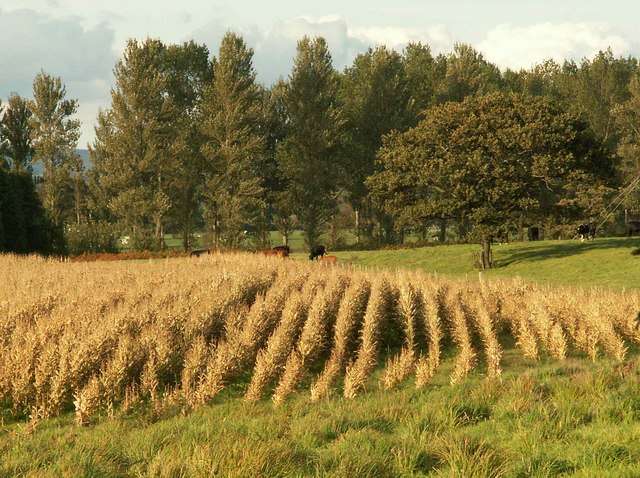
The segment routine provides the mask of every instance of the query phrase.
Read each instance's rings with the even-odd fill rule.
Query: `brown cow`
[[[335,256],[322,256],[319,260],[323,263],[330,264],[336,264],[337,262],[337,257]]]
[[[287,251],[280,249],[267,249],[260,252],[265,256],[280,257],[284,258],[288,256],[288,255]]]
[[[276,246],[271,249],[274,251],[280,251],[283,253],[284,257],[288,257],[290,254],[290,247],[286,245],[281,245],[283,246]]]

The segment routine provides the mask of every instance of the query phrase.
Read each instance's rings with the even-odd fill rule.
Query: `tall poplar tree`
[[[6,142],[0,121],[0,171],[4,170],[9,168],[6,158],[6,149],[7,147]],[[0,114],[2,114],[4,110],[2,105],[2,101],[0,99]]]
[[[64,214],[65,190],[69,184],[69,168],[70,162],[74,156],[80,134],[80,121],[73,118],[78,108],[78,101],[66,98],[66,88],[59,77],[54,77],[42,72],[36,76],[33,85],[33,99],[29,104],[32,115],[30,121],[32,130],[31,135],[35,152],[34,162],[40,162],[43,166],[43,179],[42,190],[43,204],[53,223],[58,229],[62,226]]]
[[[632,183],[640,174],[640,71],[632,77],[629,87],[629,99],[615,108],[613,112],[616,123],[615,126],[621,137],[618,148],[618,153],[620,157],[619,172],[624,183],[627,184]],[[625,207],[637,210],[637,205],[640,200],[640,192],[637,188],[627,196],[625,203]]]
[[[440,84],[438,97],[440,101],[461,101],[469,96],[486,94],[500,90],[502,86],[502,76],[497,66],[487,61],[482,54],[469,45],[465,44],[456,44],[452,53],[446,57],[446,71],[444,79]]]
[[[375,172],[375,161],[377,152],[381,145],[383,136],[393,130],[403,131],[415,122],[411,102],[411,95],[401,55],[383,46],[357,56],[353,65],[345,70],[342,83],[342,96],[349,133],[349,162],[345,165],[347,173],[343,183],[349,193],[351,202],[356,214],[356,234],[359,242],[360,236],[360,223],[369,224],[364,229],[370,235],[373,231],[372,219],[376,216],[387,241],[391,241],[392,229],[392,218],[374,209],[368,200],[365,179]]]
[[[134,247],[141,249],[163,247],[164,222],[171,206],[170,198],[167,193],[171,166],[170,146],[175,136],[173,123],[175,108],[167,92],[167,80],[164,68],[166,46],[159,41],[149,39],[142,43],[134,40],[129,41],[123,57],[115,67],[115,86],[111,93],[112,105],[110,109],[100,114],[96,131],[96,139],[90,151],[95,170],[96,185],[102,197],[108,201],[107,209],[131,237]]]
[[[211,80],[212,72],[208,48],[191,41],[180,45],[171,45],[167,48],[165,64],[168,94],[176,110],[173,123],[175,137],[170,148],[172,170],[168,184],[172,207],[170,213],[172,223],[182,234],[183,249],[188,250],[193,247],[193,235],[196,225],[199,221],[199,212],[203,191],[204,158],[202,152],[204,137],[201,130],[202,116],[201,110],[204,91]]]
[[[247,47],[243,39],[234,33],[227,33],[222,40],[217,60],[214,64],[214,79],[205,92],[203,108],[203,133],[205,137],[203,148],[206,163],[205,168],[206,178],[204,200],[206,220],[212,233],[215,246],[237,247],[243,242],[245,225],[255,223],[263,206],[263,189],[260,172],[265,160],[265,136],[261,129],[262,119],[262,93],[255,81],[256,73],[253,64],[253,50]]]
[[[289,245],[289,239],[297,224],[289,192],[288,181],[283,175],[278,162],[278,152],[279,146],[286,138],[288,121],[285,100],[284,102],[287,86],[285,81],[279,80],[265,93],[264,106],[264,129],[266,133],[266,141],[267,157],[265,166],[261,172],[265,189],[265,197],[267,205],[267,219],[265,226],[270,227],[271,221],[283,238],[283,245]]]
[[[3,140],[3,152],[6,157],[10,159],[12,170],[19,172],[30,170],[33,152],[30,119],[32,115],[27,100],[16,94],[12,94],[9,98],[8,103],[1,121],[0,122],[0,136]]]
[[[336,209],[337,186],[343,176],[344,132],[345,123],[342,110],[338,102],[339,86],[338,76],[332,65],[332,60],[326,41],[322,38],[311,39],[305,36],[298,44],[293,70],[289,78],[284,97],[288,119],[287,136],[278,149],[278,161],[288,185],[288,194],[294,211],[302,226],[307,244],[312,247],[317,244],[322,230]]]

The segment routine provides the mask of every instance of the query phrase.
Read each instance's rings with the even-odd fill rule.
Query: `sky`
[[[108,108],[113,80],[112,70],[128,39],[152,37],[171,43],[193,39],[208,46],[214,54],[224,33],[229,30],[241,33],[255,52],[255,62],[259,80],[266,85],[289,74],[297,40],[304,35],[324,36],[328,41],[336,68],[342,69],[368,47],[382,44],[400,50],[410,41],[427,42],[435,53],[448,52],[455,42],[470,43],[501,68],[527,68],[548,58],[581,60],[609,47],[617,55],[640,55],[640,35],[637,28],[640,6],[639,0],[338,0],[313,1],[286,0],[0,0],[0,98],[5,99],[12,91],[29,97],[33,78],[41,69],[63,78],[69,96],[80,101],[79,118],[82,122],[81,149],[93,140],[95,119],[100,108]]]

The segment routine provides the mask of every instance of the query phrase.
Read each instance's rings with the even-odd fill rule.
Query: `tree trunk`
[[[81,200],[80,179],[78,175],[76,175],[74,183],[74,202],[76,218],[76,224],[79,225],[80,223],[80,210],[81,206],[80,204]]]
[[[524,242],[525,234],[524,218],[520,215],[518,222],[518,241],[520,242]]]
[[[440,227],[439,233],[439,237],[438,238],[440,243],[442,243],[446,242],[447,221],[446,219],[442,218],[439,225]]]
[[[491,269],[492,267],[491,238],[487,236],[483,236],[482,241],[481,266],[483,270]]]
[[[468,220],[464,217],[461,217],[457,225],[458,233],[458,240],[461,242],[466,242],[468,238],[469,226]]]
[[[355,209],[355,226],[356,240],[356,244],[360,245],[360,226],[359,213],[359,209]]]
[[[162,219],[159,215],[156,219],[155,232],[157,246],[158,250],[164,250],[164,231],[162,221]]]
[[[155,220],[155,231],[156,247],[160,250],[162,249],[160,241],[161,241],[161,221],[159,216],[157,216]]]
[[[183,247],[185,252],[189,250],[191,245],[190,241],[191,237],[191,222],[190,218],[187,218],[184,223],[183,226]]]
[[[214,247],[217,251],[219,248],[220,233],[219,228],[219,221],[217,208],[216,207],[216,211],[214,214],[214,222],[213,226],[214,230]]]

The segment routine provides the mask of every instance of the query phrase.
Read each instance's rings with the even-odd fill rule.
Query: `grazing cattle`
[[[337,262],[337,257],[335,256],[329,256],[325,255],[320,258],[320,260],[322,263],[331,264],[336,264]]]
[[[586,239],[595,239],[596,231],[596,225],[592,223],[587,224],[582,224],[578,226],[577,231],[577,235],[582,242]]]
[[[210,249],[198,249],[190,252],[190,257],[198,257],[204,254],[209,254],[211,253]]]
[[[260,251],[263,255],[268,256],[276,257],[280,257],[284,258],[288,256],[288,254],[286,250],[279,249],[273,248],[275,249],[269,249],[261,251]]]
[[[286,245],[281,245],[283,246],[277,246],[272,248],[273,251],[281,251],[281,252],[284,257],[288,257],[290,254],[290,247]]]
[[[322,257],[326,254],[326,250],[325,246],[321,245],[319,245],[311,248],[311,249],[309,257],[310,260],[315,260]]]
[[[632,220],[627,222],[627,234],[629,238],[635,234],[640,233],[640,220]]]

